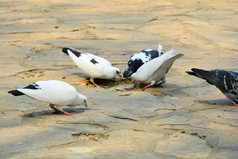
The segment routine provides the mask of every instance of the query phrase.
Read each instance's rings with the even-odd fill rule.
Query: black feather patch
[[[29,85],[28,86],[23,88],[24,89],[41,89],[38,87],[40,86],[35,83],[33,83]]]
[[[147,51],[149,50],[147,49],[140,51],[143,52],[146,56],[150,57],[150,61],[151,60],[159,56],[159,54],[158,50],[151,50]],[[163,53],[164,52],[161,52],[161,56]]]
[[[140,59],[135,59],[134,61],[130,63],[129,68],[130,69],[132,73],[136,72],[139,68],[140,67],[144,64],[142,60]]]
[[[129,68],[128,69],[124,71],[123,76],[124,78],[129,77],[138,70],[141,66],[147,62],[148,62],[157,57],[159,57],[159,53],[158,50],[150,49],[145,49],[141,51],[136,53],[137,54],[132,55],[129,60],[128,63]],[[162,51],[161,54],[163,54]],[[138,56],[140,57],[135,57]]]
[[[89,61],[93,63],[93,64],[97,64],[98,63],[94,58]]]
[[[34,89],[32,90],[40,89],[39,85],[35,83],[33,83],[31,84],[26,87],[22,88],[23,89]],[[10,93],[15,96],[18,96],[25,95],[25,94],[17,90],[12,90],[7,93]]]
[[[18,96],[25,95],[25,94],[17,90],[12,90],[7,93],[10,93],[15,96]]]
[[[63,47],[62,52],[68,55],[68,54],[67,50],[70,48],[64,48]]]
[[[80,57],[81,55],[81,53],[73,49],[69,48],[64,48],[63,47],[62,52],[68,55],[68,50],[70,50],[75,56]]]

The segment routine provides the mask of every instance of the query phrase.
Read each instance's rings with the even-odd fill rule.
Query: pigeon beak
[[[85,99],[84,102],[85,107],[87,107],[87,103]]]
[[[123,78],[125,79],[130,77],[132,73],[131,71],[127,69],[128,70],[125,70],[123,74]]]
[[[120,72],[121,71],[117,71],[116,73],[121,79],[122,77],[122,76]]]

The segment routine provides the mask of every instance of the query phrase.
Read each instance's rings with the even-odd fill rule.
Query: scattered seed
[[[191,135],[196,136],[199,134],[197,133],[191,133]]]

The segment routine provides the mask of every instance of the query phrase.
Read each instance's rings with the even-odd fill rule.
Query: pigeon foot
[[[96,87],[102,87],[96,84],[96,83],[92,82],[92,84]]]
[[[52,113],[55,114],[59,114],[68,115],[72,115],[75,113],[69,113],[64,111],[57,108],[52,104],[50,104],[50,106],[55,112]]]
[[[64,111],[63,114],[63,115],[67,115],[71,116],[75,114],[76,113],[69,113]]]
[[[152,86],[153,85],[148,84],[150,85],[145,86],[142,90],[143,91],[148,88]]]
[[[238,106],[238,103],[234,102],[232,104],[236,106]]]
[[[51,114],[54,114],[67,115],[71,116],[75,114],[76,113],[69,113],[64,111],[60,112],[62,111],[56,111]]]

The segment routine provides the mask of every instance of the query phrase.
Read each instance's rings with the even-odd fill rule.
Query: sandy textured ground
[[[230,105],[230,101],[214,87],[199,79],[186,75],[185,71],[195,67],[206,69],[214,69],[218,68],[238,71],[238,18],[238,1],[226,0],[222,1],[198,0],[185,1],[179,0],[139,0],[135,1],[115,0],[93,0],[87,1],[73,0],[69,1],[63,0],[0,0],[0,60],[0,158],[24,159],[37,158],[56,158],[60,159],[89,158],[185,158],[222,158],[238,158],[238,107]],[[94,88],[90,85],[86,85],[87,81],[68,56],[61,53],[61,48],[70,46],[85,51],[99,55],[109,60],[124,72],[129,56],[145,48],[157,48],[159,42],[164,45],[164,52],[172,48],[186,55],[175,62],[167,77],[167,82],[163,88],[151,88],[143,92],[136,88],[129,90],[125,90],[123,81],[110,88]],[[55,79],[64,81],[74,85],[78,91],[87,96],[89,100],[89,107],[65,108],[65,110],[76,112],[75,116],[54,115],[46,103],[33,100],[27,97],[20,97],[16,98],[7,93],[16,86],[23,86],[38,80],[48,80]],[[109,86],[106,81],[103,86]]]

